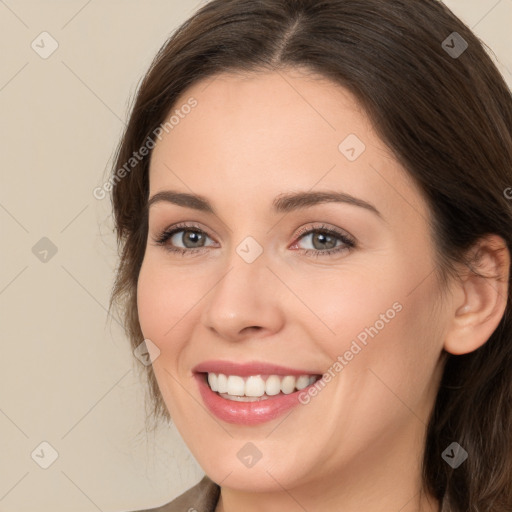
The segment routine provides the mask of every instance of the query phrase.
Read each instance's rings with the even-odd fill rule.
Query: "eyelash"
[[[306,235],[321,233],[337,237],[344,245],[330,249],[325,250],[307,249],[300,249],[304,255],[316,257],[323,256],[329,256],[353,249],[356,245],[355,240],[347,234],[332,228],[322,225],[311,228],[302,228],[297,235],[296,241],[293,245]],[[183,223],[174,226],[163,231],[154,241],[156,245],[164,247],[168,251],[182,255],[190,256],[201,252],[207,248],[203,247],[187,249],[188,248],[173,247],[167,244],[168,240],[174,235],[182,231],[190,231],[204,235],[211,238],[207,233],[196,225]]]

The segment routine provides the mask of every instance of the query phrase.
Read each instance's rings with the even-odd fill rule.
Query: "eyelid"
[[[350,233],[343,229],[327,225],[324,223],[320,223],[318,224],[314,223],[314,225],[310,225],[299,228],[298,232],[294,235],[295,237],[295,242],[306,234],[310,234],[313,232],[327,232],[333,234],[337,236],[345,239],[356,245],[356,239]]]
[[[303,235],[315,231],[322,231],[331,232],[337,235],[342,235],[355,243],[355,238],[350,233],[343,229],[329,226],[324,223],[317,224],[304,226],[298,229],[294,236],[295,241]],[[184,222],[182,223],[178,223],[162,230],[160,234],[165,234],[179,229],[186,230],[197,230],[203,232],[213,239],[208,230],[198,223],[192,222]]]
[[[316,249],[299,249],[304,255],[323,256],[328,256],[354,249],[357,245],[355,237],[346,231],[340,228],[329,226],[324,223],[312,224],[314,225],[302,226],[294,236],[294,240],[291,245],[294,246],[304,237],[317,233],[326,233],[335,237],[342,242],[342,246],[324,250]],[[167,247],[167,241],[177,233],[184,231],[197,231],[205,235],[216,243],[215,238],[210,235],[207,229],[196,223],[192,222],[182,222],[171,226],[162,231],[158,236],[154,238],[155,245],[163,246],[170,252],[192,255],[202,252],[212,246],[205,246],[192,248],[172,247]]]
[[[209,238],[215,241],[214,237],[212,237],[207,229],[196,223],[192,222],[182,222],[170,226],[166,228],[159,232],[159,234],[154,237],[155,242],[161,241],[162,244],[164,242],[164,238],[167,239],[174,235],[176,232],[185,231],[193,231],[195,230],[205,234]]]

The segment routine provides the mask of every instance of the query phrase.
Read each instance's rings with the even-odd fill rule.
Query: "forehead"
[[[411,207],[425,211],[425,205],[411,179],[378,136],[363,108],[349,91],[325,78],[298,70],[220,75],[195,83],[180,96],[166,118],[174,116],[173,128],[165,132],[153,151],[150,170],[150,195],[166,188],[180,189],[211,197],[230,197],[230,205],[243,209],[250,207],[250,197],[262,204],[262,198],[293,190],[332,189],[363,197],[381,205],[383,210],[393,210],[400,214],[408,214]],[[194,109],[184,108],[192,99],[195,103]]]
[[[197,101],[197,106],[172,129],[169,145],[178,144],[182,138],[188,138],[193,130],[196,135],[196,144],[211,147],[215,144],[216,152],[229,151],[247,155],[247,159],[256,155],[262,159],[269,150],[280,147],[284,150],[296,149],[298,154],[304,140],[311,141],[307,149],[325,151],[329,146],[337,151],[339,139],[345,132],[358,134],[362,138],[372,137],[374,144],[378,142],[378,137],[372,133],[372,126],[364,111],[350,92],[325,78],[298,70],[241,74],[221,74],[197,83],[181,94],[169,114],[179,112],[192,97]],[[236,144],[228,144],[226,138],[231,138]],[[255,145],[254,142],[265,143],[264,147]]]

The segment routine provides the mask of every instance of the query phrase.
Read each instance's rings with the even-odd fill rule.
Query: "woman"
[[[512,242],[512,103],[510,91],[475,35],[442,4],[434,0],[261,0],[212,0],[184,24],[161,49],[141,85],[117,156],[112,195],[121,258],[112,300],[125,308],[126,329],[136,354],[147,348],[152,364],[147,367],[156,418],[171,419],[207,475],[197,486],[157,511],[299,511],[504,512],[512,510],[512,319],[510,313],[510,249]]]

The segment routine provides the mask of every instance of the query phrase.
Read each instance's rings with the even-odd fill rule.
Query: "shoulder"
[[[179,496],[171,502],[156,508],[134,511],[135,512],[214,512],[216,506],[220,495],[220,487],[206,476],[200,482]]]

